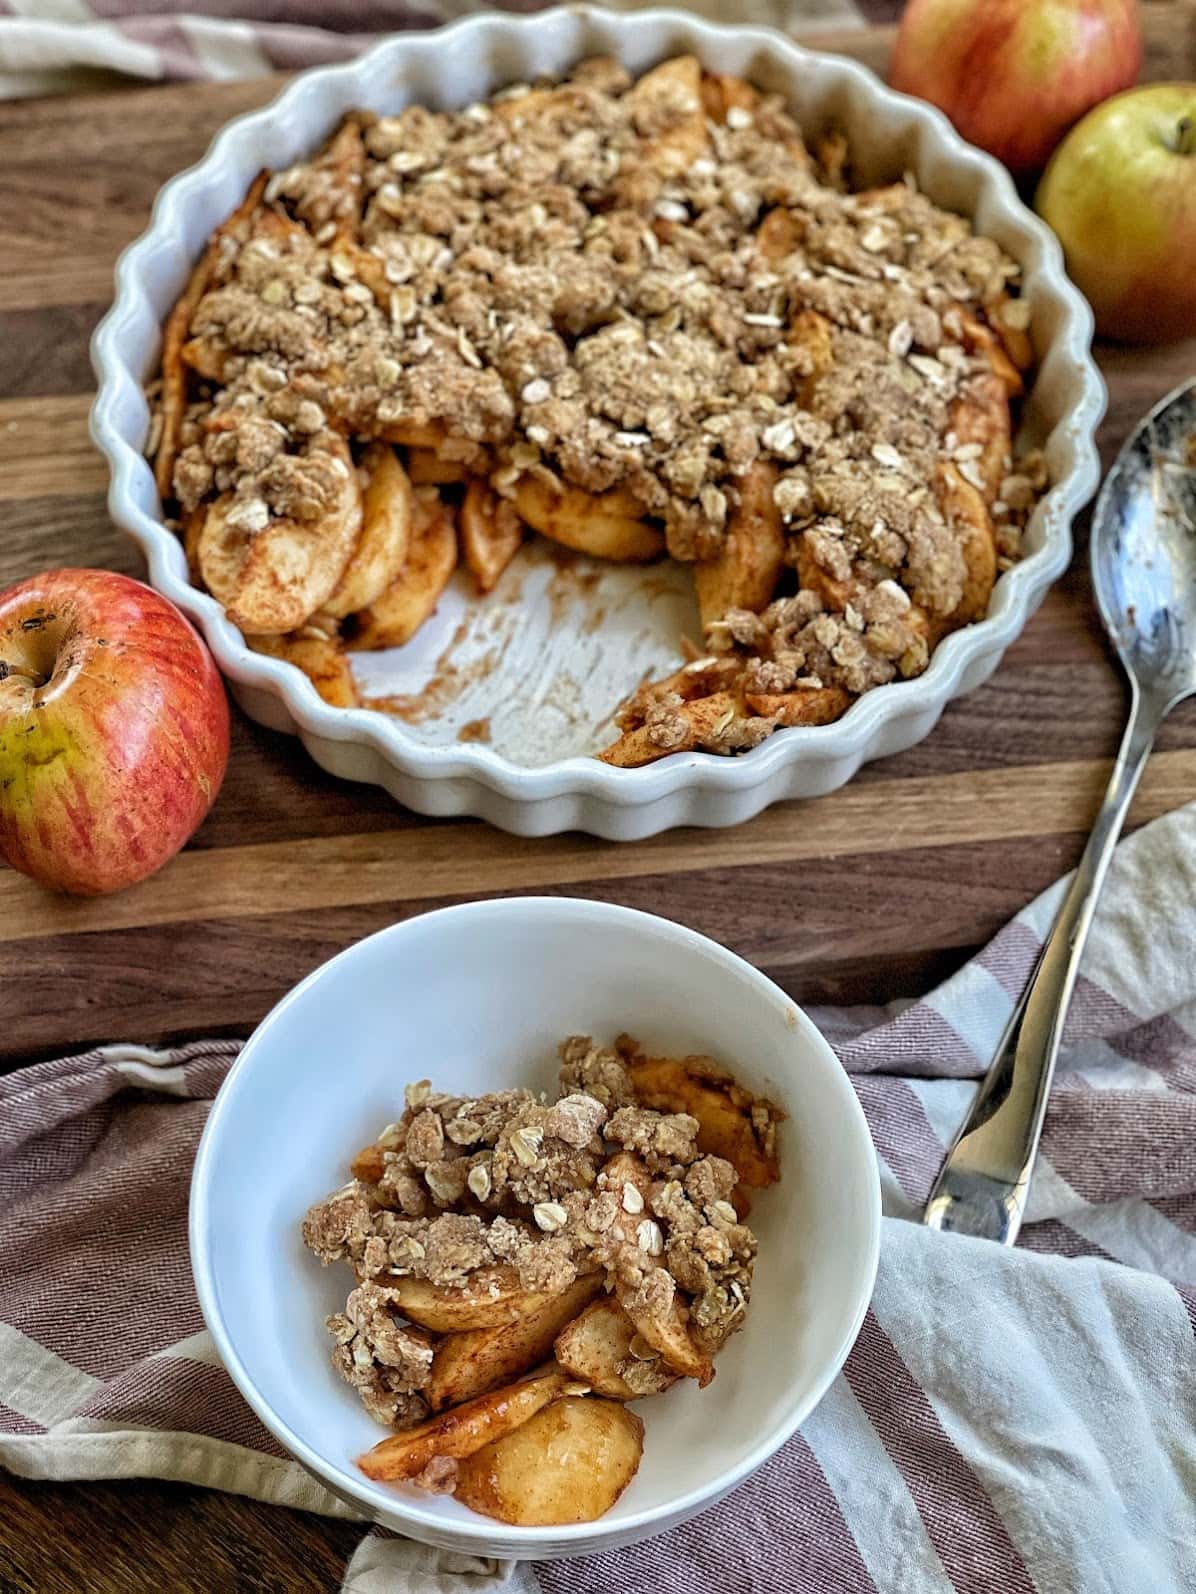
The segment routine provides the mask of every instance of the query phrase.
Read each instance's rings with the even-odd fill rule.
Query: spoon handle
[[[936,1181],[922,1218],[925,1225],[1013,1244],[1021,1227],[1061,1036],[1086,940],[1115,844],[1163,715],[1163,706],[1142,697],[1135,683],[1130,716],[1105,797],[1079,865],[1026,988],[1011,1015],[979,1092]]]

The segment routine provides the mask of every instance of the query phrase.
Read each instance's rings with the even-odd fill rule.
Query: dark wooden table
[[[11,872],[0,872],[0,943],[8,944],[8,977],[0,982],[0,1067],[105,1041],[244,1034],[297,979],[343,946],[389,922],[456,899],[532,890],[569,892],[660,911],[733,946],[800,1000],[874,1001],[917,992],[950,971],[1078,857],[1124,718],[1123,686],[1093,618],[1081,523],[1077,558],[987,687],[952,706],[924,744],[864,771],[845,789],[816,802],[780,806],[734,831],[685,831],[622,847],[575,835],[523,842],[471,821],[432,822],[404,812],[377,789],[339,784],[312,766],[298,744],[237,718],[229,777],[215,810],[184,854],[154,880],[119,897],[85,904],[54,900]],[[140,573],[138,557],[104,513],[105,469],[85,434],[92,386],[86,340],[108,301],[115,253],[142,229],[159,183],[197,157],[222,121],[271,97],[278,83],[159,88],[0,106],[0,587],[38,569],[76,562]],[[332,1589],[360,1529],[181,1487],[153,1484],[58,1486],[0,1480],[0,1594]],[[1106,464],[1141,411],[1196,368],[1196,341],[1162,350],[1098,350],[1111,394],[1100,442]],[[1196,713],[1167,724],[1130,818],[1134,826],[1196,796]],[[1196,0],[1153,0],[1145,5],[1148,79],[1196,76]],[[874,28],[818,40],[884,70],[892,33]]]

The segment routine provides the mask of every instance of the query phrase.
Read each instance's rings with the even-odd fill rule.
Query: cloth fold
[[[349,60],[391,32],[431,28],[486,8],[524,13],[543,9],[554,0],[510,0],[495,9],[473,0],[206,0],[178,3],[167,0],[0,0],[0,99],[78,91],[121,79],[146,82],[246,79]],[[764,0],[690,0],[687,9],[711,20],[770,25],[788,33],[863,25],[864,19],[894,21],[900,0]],[[641,9],[643,0],[603,0],[611,10]]]
[[[880,1272],[873,1304],[843,1372],[801,1432],[743,1487],[691,1523],[644,1544],[580,1561],[519,1565],[444,1554],[371,1529],[345,1572],[351,1594],[610,1594],[611,1589],[808,1591],[812,1594],[965,1594],[999,1587],[1007,1594],[1191,1594],[1196,1542],[1196,804],[1147,826],[1118,849],[1072,1011],[1021,1242],[1016,1250],[920,1227],[920,1207],[1056,910],[1064,881],[1029,906],[973,961],[924,999],[877,1010],[813,1010],[852,1077],[879,1152],[885,1210]],[[353,1513],[289,1459],[236,1393],[203,1328],[187,1265],[186,1212],[190,1165],[209,1103],[239,1047],[206,1041],[170,1052],[122,1045],[27,1068],[0,1081],[0,1465],[32,1479],[161,1476],[342,1517]]]

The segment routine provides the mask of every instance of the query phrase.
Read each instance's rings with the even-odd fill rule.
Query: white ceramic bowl
[[[195,1164],[190,1211],[191,1257],[200,1304],[223,1361],[246,1399],[275,1436],[322,1482],[380,1522],[433,1545],[504,1557],[544,1558],[584,1554],[651,1536],[698,1513],[766,1460],[811,1412],[848,1354],[870,1297],[877,1263],[880,1202],[876,1163],[864,1118],[847,1076],[813,1025],[775,985],[732,953],[681,926],[633,910],[569,899],[523,898],[450,907],[391,927],[355,945],[310,975],[262,1023],[235,1064],[212,1107]],[[452,1499],[369,1482],[352,1462],[383,1434],[330,1366],[324,1316],[342,1308],[350,1277],[342,1266],[323,1269],[301,1245],[299,1223],[309,1204],[344,1181],[348,1158],[401,1112],[403,1083],[425,1076],[458,1093],[555,1084],[558,1041],[578,1031],[609,1042],[623,1029],[666,1054],[709,1053],[730,1064],[748,1087],[767,1092],[790,1114],[780,1131],[782,1182],[756,1196],[751,1219],[761,1248],[748,1320],[718,1359],[717,1376],[705,1392],[688,1382],[636,1406],[646,1423],[645,1454],[639,1473],[612,1511],[595,1524],[516,1529],[473,1514]]]
[[[676,11],[650,10],[624,16],[583,4],[527,16],[477,15],[433,33],[397,35],[351,64],[304,73],[270,107],[229,124],[201,162],[161,190],[148,231],[118,261],[115,304],[94,336],[93,359],[99,382],[91,432],[111,466],[110,511],[144,551],[152,582],[199,624],[244,710],[265,725],[297,733],[317,763],[341,777],[380,784],[407,806],[430,815],[475,814],[518,834],[539,835],[575,828],[613,839],[636,839],[679,824],[724,825],[742,821],[779,799],[820,795],[846,782],[862,762],[902,750],[927,735],[950,699],[983,683],[1071,557],[1070,524],[1099,479],[1093,435],[1104,406],[1104,387],[1090,357],[1091,314],[1064,274],[1060,249],[1048,229],[1021,204],[1005,169],[961,140],[939,111],[893,92],[853,61],[804,51],[768,28],[716,26]],[[1045,446],[1053,486],[1027,530],[1025,559],[997,583],[988,618],[947,638],[922,677],[871,691],[834,726],[781,731],[744,757],[681,753],[639,770],[613,769],[577,752],[582,715],[562,713],[546,741],[521,743],[518,758],[481,743],[461,743],[454,718],[438,714],[418,726],[369,710],[331,708],[294,666],[250,652],[215,600],[191,586],[181,543],[164,527],[150,469],[142,456],[150,419],[141,387],[157,363],[161,325],[210,231],[232,210],[261,166],[284,167],[314,148],[350,106],[392,113],[410,102],[459,107],[521,78],[560,73],[589,53],[611,52],[635,72],[685,50],[719,71],[740,74],[785,95],[808,134],[831,122],[847,131],[860,179],[879,182],[911,169],[934,201],[968,215],[1022,264],[1039,364],[1023,430]],[[496,651],[510,666],[493,672],[484,710],[473,702],[462,715],[482,717],[522,686],[541,646],[594,723],[652,667],[668,666],[687,601],[678,593],[648,596],[627,573],[607,569],[599,596],[605,627],[565,661],[551,651],[560,598],[533,581],[534,611],[503,621],[492,608],[475,639],[474,656]],[[464,610],[463,587],[398,660],[364,665],[378,690],[407,691],[429,677]],[[570,629],[584,639],[584,605]]]

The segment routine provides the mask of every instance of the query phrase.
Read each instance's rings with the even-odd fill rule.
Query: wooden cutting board
[[[237,719],[232,764],[218,805],[185,854],[149,883],[116,898],[85,904],[53,899],[11,872],[0,873],[0,941],[10,942],[23,977],[0,983],[0,1055],[15,1060],[99,1041],[246,1032],[294,981],[345,944],[393,920],[463,896],[535,890],[574,892],[665,912],[736,948],[801,1000],[874,1001],[920,989],[958,964],[1016,910],[1075,861],[1117,742],[1124,706],[1122,684],[1096,629],[1083,551],[986,688],[952,706],[922,746],[866,770],[845,789],[816,802],[783,805],[734,830],[675,832],[631,846],[572,836],[520,841],[474,821],[432,822],[405,812],[379,790],[342,784],[318,771],[295,742]],[[92,385],[86,340],[107,304],[116,252],[142,230],[160,182],[198,157],[224,120],[271,97],[278,81],[149,89],[0,106],[0,585],[55,564],[101,564],[140,574],[139,556],[105,515],[106,468],[85,435]],[[1111,399],[1100,442],[1107,462],[1139,413],[1196,367],[1196,343],[1155,351],[1100,350]],[[1196,715],[1180,713],[1165,730],[1132,818],[1136,824],[1196,795]],[[1162,0],[1146,6],[1150,77],[1196,71],[1196,9],[1191,0]],[[875,28],[816,38],[883,70],[892,34]]]

